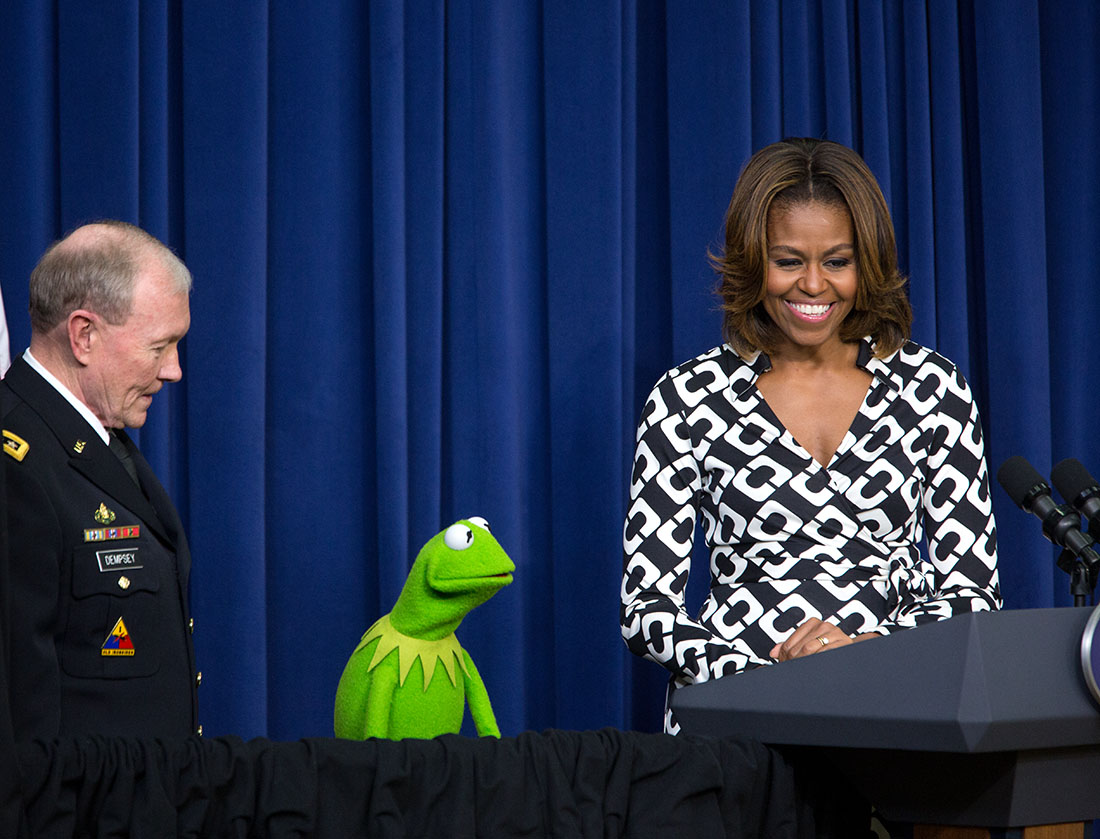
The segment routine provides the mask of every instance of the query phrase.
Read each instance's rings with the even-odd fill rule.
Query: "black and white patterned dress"
[[[912,341],[885,359],[876,358],[865,338],[856,363],[874,377],[856,417],[826,469],[816,462],[780,423],[754,384],[771,366],[766,354],[746,362],[724,344],[666,373],[653,389],[641,417],[625,527],[621,617],[622,634],[631,650],[670,669],[674,688],[768,664],[770,650],[808,616],[828,620],[850,635],[868,632],[883,634],[967,612],[1000,608],[995,529],[979,416],[968,385],[953,363]],[[700,514],[710,556],[711,590],[697,618],[690,617],[683,606],[696,522]],[[666,728],[676,731],[675,721],[666,715]],[[927,538],[927,558],[917,547]]]

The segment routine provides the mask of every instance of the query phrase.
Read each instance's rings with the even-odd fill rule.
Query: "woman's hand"
[[[874,632],[851,637],[829,622],[809,617],[784,641],[775,645],[769,655],[780,662],[821,652],[828,649],[847,645],[878,636]]]

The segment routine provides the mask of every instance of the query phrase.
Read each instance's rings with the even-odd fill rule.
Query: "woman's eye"
[[[797,259],[776,259],[775,264],[780,268],[796,268],[802,263]]]
[[[840,270],[846,268],[851,264],[851,260],[844,258],[834,258],[825,262],[826,267],[835,270]]]

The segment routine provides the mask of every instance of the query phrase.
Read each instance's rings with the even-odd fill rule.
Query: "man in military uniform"
[[[177,345],[188,329],[191,276],[184,264],[158,240],[133,225],[111,221],[81,227],[46,251],[30,279],[31,345],[0,383],[10,565],[10,690],[14,730],[18,739],[87,733],[152,736],[188,735],[197,731],[196,674],[187,601],[190,556],[180,519],[165,491],[123,428],[143,426],[152,397],[166,383],[181,379]]]

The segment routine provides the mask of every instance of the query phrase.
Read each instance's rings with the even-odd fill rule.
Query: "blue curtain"
[[[539,728],[659,727],[664,672],[625,653],[617,625],[621,530],[635,423],[644,397],[659,373],[721,340],[707,259],[740,167],[755,148],[788,135],[824,136],[856,147],[879,176],[893,213],[916,316],[915,337],[961,364],[983,410],[991,470],[1018,453],[1044,471],[1069,455],[1100,475],[1100,444],[1090,428],[1100,406],[1087,377],[1100,296],[1089,255],[1100,237],[1099,10],[1090,0],[607,2],[476,0],[412,3],[329,0],[325,3],[62,0],[11,5],[0,31],[0,275],[15,353],[27,346],[26,276],[48,243],[82,221],[116,216],[142,225],[177,249],[196,276],[182,382],[160,394],[139,441],[184,514],[195,557],[192,587],[205,730],[282,738],[330,734],[333,693],[344,663],[365,627],[392,605],[419,546],[458,517],[484,515],[518,566],[515,583],[467,618],[458,635],[480,666],[506,735]],[[1068,585],[1038,527],[994,487],[1006,604],[1015,608],[1068,604]]]

